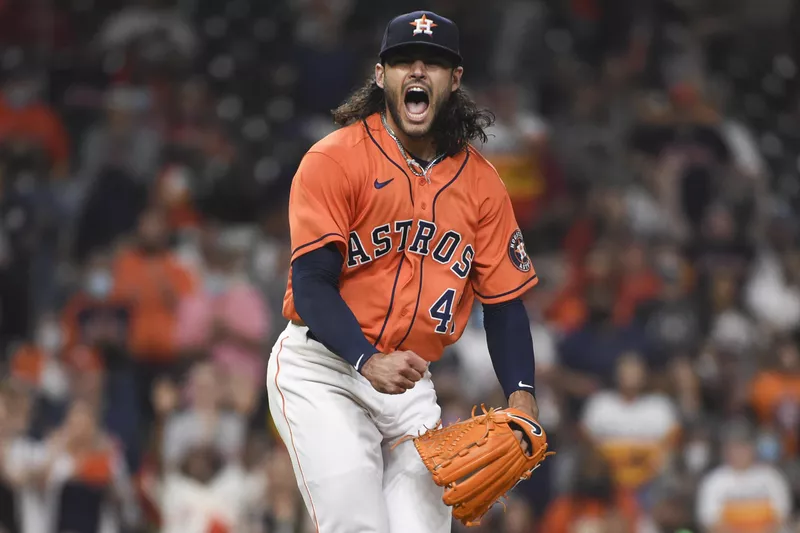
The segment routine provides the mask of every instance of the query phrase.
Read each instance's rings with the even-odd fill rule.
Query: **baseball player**
[[[305,155],[294,178],[290,194],[291,272],[282,310],[289,323],[272,350],[267,377],[269,404],[275,425],[290,454],[299,489],[319,533],[438,533],[451,531],[451,509],[442,502],[443,489],[435,485],[407,435],[417,435],[437,425],[441,415],[428,366],[462,335],[476,297],[483,305],[487,342],[496,374],[512,406],[538,419],[534,390],[534,354],[528,318],[520,297],[538,281],[512,210],[507,192],[495,169],[469,143],[476,139],[484,140],[493,115],[479,109],[461,88],[463,70],[457,25],[433,12],[419,11],[398,16],[388,23],[373,78],[332,113],[340,128],[314,145]]]

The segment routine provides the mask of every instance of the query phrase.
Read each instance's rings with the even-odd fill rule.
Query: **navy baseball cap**
[[[429,11],[417,11],[397,16],[389,22],[385,30],[379,58],[385,59],[386,55],[390,52],[409,45],[426,45],[446,52],[459,66],[462,62],[459,44],[459,29],[453,21]]]

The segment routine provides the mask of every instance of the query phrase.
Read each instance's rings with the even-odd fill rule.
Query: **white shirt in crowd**
[[[749,531],[771,531],[775,524],[785,524],[791,512],[791,490],[785,478],[774,467],[767,465],[755,465],[746,470],[736,470],[729,466],[723,465],[709,472],[701,481],[697,496],[697,509],[698,521],[704,528],[709,529],[720,524]]]
[[[609,461],[619,482],[625,486],[633,488],[653,479],[660,473],[672,451],[673,439],[680,427],[676,407],[667,396],[659,394],[646,394],[631,400],[626,399],[615,391],[602,391],[591,397],[587,402],[582,421],[584,430],[600,449]]]
[[[53,530],[60,511],[58,503],[63,485],[72,478],[76,468],[75,462],[68,454],[60,454],[50,459],[46,444],[28,439],[18,437],[7,447],[4,454],[5,468],[12,477],[24,477],[30,472],[41,469],[50,460],[54,461],[44,485],[41,489],[30,484],[25,484],[17,489],[18,506],[17,510],[22,533],[39,533]],[[134,498],[131,482],[121,454],[112,453],[112,484],[115,491],[121,498],[121,517],[112,508],[110,502],[105,504],[101,511],[99,533],[119,533],[122,528],[121,518],[123,522],[133,523],[137,518],[137,510],[133,504]]]
[[[161,498],[160,505],[163,521],[161,533],[207,533],[215,522],[229,531],[236,532],[245,530],[245,523],[252,508],[258,505],[252,500],[263,498],[263,488],[254,488],[243,470],[237,466],[229,465],[208,483],[204,484],[178,473],[166,474],[161,490]]]
[[[748,310],[761,322],[765,323],[774,329],[783,332],[790,331],[800,325],[800,288],[787,283],[777,256],[772,253],[764,251],[759,256],[752,274],[745,287],[744,295]]]
[[[5,469],[10,477],[19,479],[26,476],[29,471],[36,469],[43,465],[47,457],[44,445],[36,441],[25,438],[16,438],[4,448],[3,455],[0,459],[3,463]],[[38,491],[28,484],[17,488],[15,492],[15,498],[17,502],[17,516],[22,533],[39,533],[46,530],[46,513],[42,512],[42,498]]]

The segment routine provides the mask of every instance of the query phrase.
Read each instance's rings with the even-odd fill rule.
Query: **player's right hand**
[[[407,390],[413,388],[416,382],[422,379],[428,367],[428,361],[411,351],[395,351],[387,354],[381,353],[375,354],[365,363],[361,370],[361,374],[366,378],[377,391],[387,394],[401,394]]]

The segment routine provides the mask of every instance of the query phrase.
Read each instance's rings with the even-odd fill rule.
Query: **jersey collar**
[[[364,122],[369,130],[370,136],[377,141],[386,157],[390,159],[394,165],[403,170],[409,179],[416,177],[406,167],[405,160],[400,150],[394,140],[388,133],[382,125],[380,113],[374,113],[368,117]],[[430,172],[431,175],[443,172],[447,175],[451,176],[458,171],[466,155],[468,148],[466,148],[455,155],[445,157],[432,168]]]

